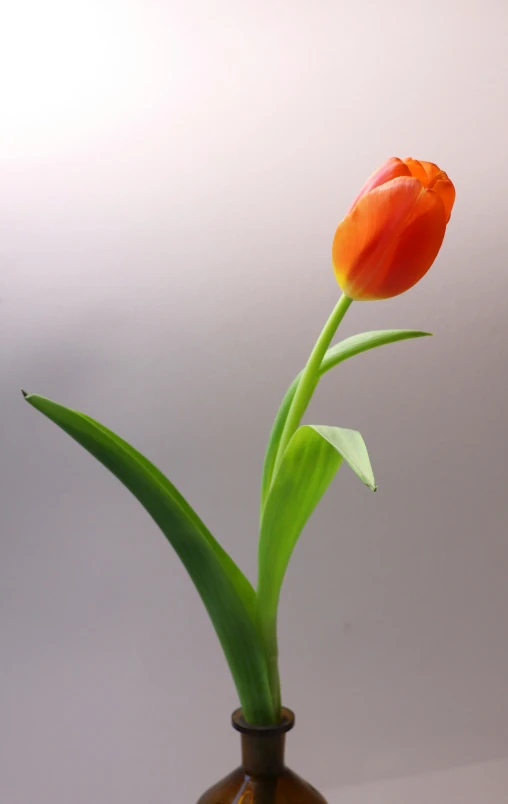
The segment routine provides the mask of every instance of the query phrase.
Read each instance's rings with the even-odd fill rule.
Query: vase
[[[240,709],[236,710],[232,716],[232,725],[241,735],[242,765],[214,785],[199,798],[198,804],[326,804],[325,799],[314,788],[285,766],[284,759],[286,733],[293,728],[295,719],[292,710],[283,708],[281,721],[277,725],[257,727],[246,724]]]

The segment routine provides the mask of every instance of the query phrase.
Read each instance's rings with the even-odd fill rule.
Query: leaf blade
[[[371,331],[352,336],[331,347],[326,353],[321,365],[320,372],[320,377],[340,363],[363,352],[385,345],[405,340],[430,336],[431,333],[415,330],[400,330],[387,330]],[[268,443],[263,468],[261,494],[261,511],[263,510],[273,477],[273,472],[280,439],[291,404],[297,389],[302,373],[301,371],[290,385],[282,401],[273,424]]]
[[[385,345],[411,339],[426,337],[432,337],[432,333],[416,330],[405,330],[396,329],[392,330],[386,330],[370,331],[352,336],[347,338],[330,348],[325,355],[322,363],[320,373],[324,374],[332,368],[345,360],[364,352]]]
[[[160,470],[127,442],[115,434],[113,434],[124,450],[144,467],[185,512],[212,548],[224,570],[228,576],[251,616],[254,617],[255,603],[255,592],[251,584],[233,560],[214,537],[201,519],[179,491]],[[102,431],[107,436],[112,433],[101,424],[85,414],[80,414],[83,418]]]
[[[139,501],[158,525],[182,561],[193,581],[212,620],[233,676],[247,721],[260,724],[274,721],[264,652],[250,611],[241,596],[242,583],[237,577],[234,582],[228,574],[233,562],[221,548],[182,496],[157,468],[125,441],[99,423],[87,416],[40,396],[31,394],[26,396],[26,401],[50,419],[88,451],[120,480]]]
[[[290,557],[300,533],[327,489],[342,461],[346,461],[364,483],[373,490],[377,489],[365,444],[359,432],[342,428],[317,425],[303,425],[297,431],[289,443],[279,471],[272,486],[262,518],[259,547],[259,562],[260,582],[263,586],[270,575],[276,592],[280,586]]]
[[[373,473],[365,443],[363,439],[358,431],[343,428],[318,425],[308,425],[333,447],[338,452],[360,479],[366,485],[373,491],[377,490]]]
[[[278,685],[276,624],[278,603],[283,582],[290,559],[301,532],[329,486],[342,462],[346,461],[366,485],[375,490],[375,483],[367,451],[360,433],[342,428],[308,425],[304,425],[297,430],[287,447],[280,467],[272,483],[262,515],[258,554],[257,619],[258,629],[264,641],[275,710],[280,706],[280,692]]]

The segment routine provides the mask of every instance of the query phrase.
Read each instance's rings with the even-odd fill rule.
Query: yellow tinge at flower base
[[[427,272],[436,258],[442,243],[455,199],[454,185],[445,173],[434,163],[412,159],[390,158],[369,178],[353,203],[348,213],[338,227],[333,241],[332,258],[336,278],[344,293],[351,299],[361,301],[386,299],[401,294],[417,283]]]

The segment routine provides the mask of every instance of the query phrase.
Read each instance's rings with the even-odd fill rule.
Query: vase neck
[[[251,726],[244,721],[241,710],[237,710],[233,715],[233,726],[241,732],[242,754],[242,765],[246,774],[250,776],[275,776],[281,773],[284,768],[285,734],[294,726],[294,715],[289,709],[283,709],[280,723],[272,726],[257,727]]]
[[[251,776],[276,775],[280,774],[284,767],[285,734],[280,735],[264,736],[242,734],[242,765],[245,773]]]

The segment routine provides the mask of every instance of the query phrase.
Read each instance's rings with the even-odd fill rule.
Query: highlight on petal
[[[410,176],[411,172],[409,168],[403,161],[396,157],[390,158],[382,165],[369,177],[349,209],[348,214],[352,211],[360,199],[373,189],[386,183],[397,177]]]

